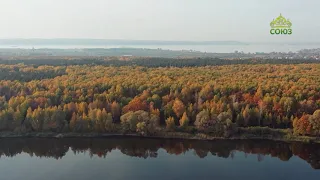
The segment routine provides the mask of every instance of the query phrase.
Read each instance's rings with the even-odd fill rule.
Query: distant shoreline
[[[114,39],[71,39],[65,38],[58,39],[60,38],[50,39],[35,39],[32,38],[28,39],[0,39],[0,45],[245,45],[250,43],[248,43],[237,41],[190,41],[162,40],[136,40]]]
[[[140,49],[168,50],[171,51],[193,51],[203,53],[234,53],[235,51],[247,53],[254,53],[258,52],[261,53],[282,52],[280,53],[297,52],[306,49],[315,49],[320,48],[320,42],[253,42],[231,41],[176,41],[172,40],[167,41],[155,40],[132,40],[110,39],[0,39],[0,49],[9,49],[16,50],[14,49],[27,50],[88,50],[94,49],[107,50],[116,48],[119,49],[123,48]]]
[[[77,47],[71,46],[53,46],[47,47],[43,46],[37,47],[30,46],[24,47],[4,47],[0,45],[0,59],[13,59],[10,57],[24,57],[28,59],[36,57],[111,57],[159,57],[172,58],[195,57],[205,57],[228,58],[254,58],[299,59],[319,59],[320,46],[284,46],[279,45],[275,46],[271,46],[265,45],[261,46],[247,45],[208,45],[200,46],[196,45],[192,46],[177,45],[161,46],[138,46],[128,47],[110,46],[106,47],[102,46],[93,47],[81,46]]]
[[[193,140],[201,140],[205,141],[224,140],[268,140],[286,142],[296,142],[311,143],[315,143],[320,144],[320,138],[315,137],[303,136],[294,136],[288,135],[280,137],[274,137],[270,134],[266,134],[262,136],[253,135],[249,133],[247,134],[236,135],[228,137],[216,137],[201,133],[194,134],[183,132],[159,132],[154,135],[141,135],[137,133],[96,133],[92,132],[84,133],[80,133],[68,132],[64,133],[44,132],[30,132],[26,133],[4,132],[0,132],[0,138],[55,138],[59,139],[64,138],[112,138],[117,137],[121,138],[130,137],[149,138],[154,139],[170,139]]]

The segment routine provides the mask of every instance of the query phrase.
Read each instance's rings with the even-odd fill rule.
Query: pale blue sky
[[[293,41],[304,42],[320,41],[320,0],[0,0],[0,38],[87,38],[110,39],[168,40],[187,40],[212,41],[231,40],[253,42]],[[293,24],[292,28],[294,33],[290,36],[272,36],[269,32],[270,28],[269,23],[281,13],[285,17],[290,19]]]

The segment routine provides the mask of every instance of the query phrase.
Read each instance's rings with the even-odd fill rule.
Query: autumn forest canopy
[[[320,61],[292,60],[241,60],[197,59],[182,60],[164,59],[143,59],[134,61],[70,60],[49,61],[33,60],[0,61],[0,107],[0,131],[27,132],[72,132],[85,133],[90,132],[113,133],[118,132],[133,133],[137,132],[142,135],[154,135],[158,132],[182,132],[195,133],[199,132],[221,137],[228,137],[238,133],[245,128],[262,128],[266,130],[284,130],[295,135],[320,136]]]

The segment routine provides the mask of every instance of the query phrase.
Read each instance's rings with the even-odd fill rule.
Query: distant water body
[[[238,45],[127,45],[123,46],[119,45],[58,45],[56,44],[54,45],[0,45],[0,48],[10,48],[33,49],[31,48],[40,49],[44,48],[53,49],[73,49],[96,48],[141,48],[152,49],[175,50],[191,50],[204,52],[217,53],[231,53],[236,51],[248,53],[265,52],[265,53],[276,52],[296,52],[303,49],[313,49],[320,48],[320,44],[310,45],[303,45],[299,44],[295,45],[289,44],[260,44]]]

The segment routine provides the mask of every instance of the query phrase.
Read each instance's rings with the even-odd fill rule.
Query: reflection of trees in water
[[[316,169],[320,169],[320,150],[319,145],[317,146],[312,146],[310,145],[309,147],[301,146],[297,143],[296,143],[292,145],[291,148],[293,154],[296,155],[302,159],[306,160],[312,167]]]
[[[313,168],[320,169],[320,145],[315,144],[291,143],[268,141],[255,141],[251,140],[239,141],[204,141],[182,140],[155,139],[135,138],[111,138],[105,139],[101,138],[93,139],[86,138],[82,139],[78,138],[60,139],[48,139],[27,138],[23,139],[0,139],[0,156],[12,157],[23,152],[33,156],[60,159],[70,150],[75,154],[85,152],[89,152],[90,156],[106,157],[109,152],[117,149],[129,156],[144,158],[157,157],[157,153],[159,149],[164,149],[168,154],[177,155],[183,154],[191,150],[199,157],[203,158],[211,154],[215,156],[226,158],[234,158],[236,151],[244,152],[246,154],[257,154],[257,161],[263,161],[265,155],[278,158],[283,161],[287,161],[294,155],[295,155],[307,161]]]

